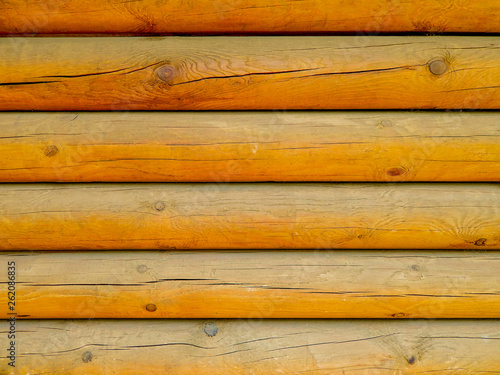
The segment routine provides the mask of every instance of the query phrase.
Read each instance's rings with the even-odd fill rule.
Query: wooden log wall
[[[1,375],[249,374],[328,375],[492,374],[500,372],[500,113],[500,3],[492,0],[390,0],[312,0],[160,1],[146,0],[34,1],[8,0],[0,2],[0,257]]]

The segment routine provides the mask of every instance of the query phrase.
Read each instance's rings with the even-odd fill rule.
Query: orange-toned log
[[[97,0],[80,1],[74,0],[59,1],[43,0],[36,1],[10,0],[0,2],[0,34],[63,33],[126,33],[130,34],[207,33],[291,33],[346,32],[500,32],[500,4],[494,0],[480,0],[467,2],[452,0],[411,0],[407,1],[363,0],[353,2],[338,0],[241,0],[219,1],[205,0],[189,1],[177,0],[169,1],[139,0],[131,1]]]
[[[23,249],[27,250],[118,249],[311,249],[340,248],[389,249],[401,248],[424,249],[500,249],[500,188],[495,184],[263,184],[72,184],[0,185],[0,250]]]
[[[1,255],[0,280],[8,280],[8,270],[16,276],[15,303],[8,300],[7,283],[3,283],[0,304],[5,307],[1,312],[1,319],[9,318],[8,312],[15,311],[20,318],[38,319],[109,318],[419,318],[500,318],[500,252],[493,251],[485,253],[446,251],[341,251],[303,252],[281,250],[275,251],[216,252],[206,251],[129,252],[5,253]]]
[[[0,113],[0,169],[0,181],[5,182],[214,182],[291,181],[500,181],[500,150],[499,115],[494,113],[334,112],[212,112],[40,113]]]
[[[178,110],[333,109],[396,109],[471,108],[500,109],[500,37],[295,37],[183,37],[131,38],[0,38],[0,110]]]
[[[6,373],[14,375],[39,374],[95,375],[108,374],[135,375],[158,375],[167,373],[173,375],[266,375],[271,374],[304,375],[385,375],[390,374],[413,375],[425,373],[450,375],[495,374],[500,366],[500,320],[404,320],[400,321],[374,320],[223,320],[219,321],[201,320],[74,320],[36,321],[16,321],[15,368],[9,366],[10,359],[5,352],[0,359],[0,366]],[[0,345],[7,350],[11,346],[8,338],[9,322],[2,321],[3,333],[0,337]]]

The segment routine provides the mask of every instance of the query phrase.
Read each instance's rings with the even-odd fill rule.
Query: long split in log
[[[38,113],[6,113],[0,114],[0,164],[0,182],[244,182],[267,181],[372,181],[388,182],[405,181],[500,181],[500,150],[499,115],[495,113],[333,112],[198,112]]]
[[[19,318],[36,319],[138,318],[404,318],[500,318],[500,252],[414,251],[280,251],[145,251],[138,253],[133,251],[46,253],[0,253],[0,260],[11,263],[16,271],[15,310]],[[8,307],[7,283],[0,295],[0,304]],[[7,267],[1,267],[0,275],[1,280],[8,280]],[[3,318],[9,318],[5,308]]]
[[[391,321],[377,320],[253,320],[183,320],[115,321],[111,320],[63,321],[17,321],[16,368],[9,367],[8,349],[10,344],[6,332],[0,336],[0,344],[4,351],[0,363],[1,368],[14,375],[36,374],[57,375],[62,371],[68,375],[89,374],[158,375],[167,373],[173,375],[258,375],[277,374],[294,375],[298,374],[315,375],[385,375],[389,373],[408,375],[427,373],[451,375],[495,374],[500,366],[500,320],[440,320],[436,321],[418,320]],[[2,325],[8,330],[8,322]]]
[[[0,38],[0,110],[162,110],[353,109],[500,109],[500,60],[499,37],[373,37],[283,36],[279,37],[204,37],[108,38]]]

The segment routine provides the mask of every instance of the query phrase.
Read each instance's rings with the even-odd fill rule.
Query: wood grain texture
[[[19,112],[0,115],[0,167],[0,182],[238,182],[273,181],[500,181],[500,116],[496,113],[489,113],[339,112],[217,112],[206,112],[46,113],[31,113]]]
[[[15,262],[17,279],[15,310],[19,317],[33,319],[142,318],[428,318],[500,318],[500,252],[410,251],[327,251],[315,252],[279,251],[213,252],[209,251],[125,252],[41,253],[4,253],[0,255],[0,263]],[[3,285],[0,295],[0,305],[8,306],[7,285]],[[0,267],[0,279],[8,280],[7,267]],[[7,310],[2,310],[2,319],[8,318]]]
[[[0,185],[0,250],[100,249],[321,249],[332,248],[395,249],[500,249],[500,190],[498,184],[283,184],[85,184],[69,185],[47,184],[31,184]]]
[[[295,37],[234,37],[80,38],[0,38],[0,110],[196,110],[315,109],[396,109],[469,108],[500,109],[500,37]]]
[[[17,321],[17,353],[16,368],[10,368],[4,354],[0,360],[0,364],[7,374],[18,375],[35,374],[54,375],[62,373],[69,375],[131,374],[214,375],[306,374],[311,375],[377,375],[396,374],[411,375],[430,373],[450,375],[495,374],[500,366],[500,322],[496,320],[443,320],[439,321],[405,320],[401,321],[361,320],[228,320],[224,321],[184,320],[117,321],[111,320],[57,321]],[[2,348],[8,348],[7,334],[1,334],[0,341]],[[2,321],[2,326],[8,329],[8,323]]]
[[[118,33],[145,34],[188,33],[282,33],[341,32],[500,32],[500,7],[498,2],[493,0],[460,1],[454,0],[417,0],[403,1],[363,0],[352,2],[337,0],[234,0],[218,1],[204,0],[190,1],[176,0],[170,1],[138,0],[134,1],[90,0],[84,2],[73,0],[59,1],[41,0],[37,1],[9,0],[0,2],[0,34],[19,33]]]

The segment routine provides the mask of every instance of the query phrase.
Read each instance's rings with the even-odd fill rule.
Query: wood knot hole
[[[154,304],[150,304],[146,305],[146,310],[150,312],[155,312],[157,310],[157,306]]]

